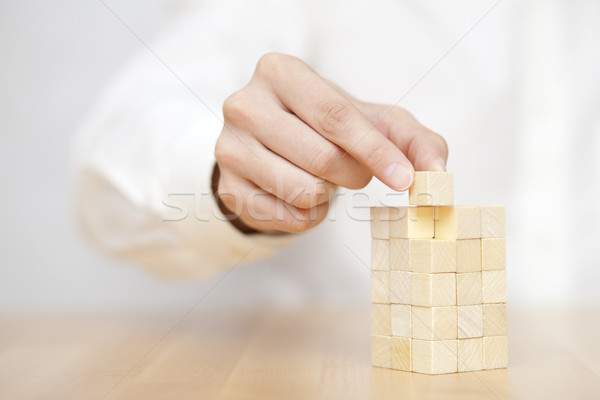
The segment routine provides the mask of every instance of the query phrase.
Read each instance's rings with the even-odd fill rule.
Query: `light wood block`
[[[410,272],[404,271],[390,271],[389,276],[389,302],[396,304],[410,304]]]
[[[389,260],[390,270],[410,271],[409,262],[409,239],[402,239],[392,238],[390,241],[389,256]]]
[[[491,369],[504,368],[508,367],[508,344],[506,336],[495,336],[491,337],[483,337],[484,369]]]
[[[487,238],[481,240],[481,254],[482,270],[500,270],[506,268],[506,243],[504,238]]]
[[[412,337],[416,339],[429,340],[445,340],[457,338],[457,306],[439,307],[426,307],[412,306]]]
[[[376,335],[391,336],[391,306],[388,304],[383,304],[373,303],[371,306],[372,335]]]
[[[463,206],[459,207],[435,207],[435,239],[474,239],[481,238],[481,207],[477,206]]]
[[[482,270],[481,240],[482,239],[464,239],[462,240],[456,240],[456,249],[457,257],[456,266],[457,264],[456,272],[462,273],[463,272],[478,272]]]
[[[506,303],[506,293],[507,289],[506,282],[506,270],[495,270],[493,271],[482,271],[482,295],[483,303]]]
[[[434,238],[434,207],[398,207],[390,209],[390,219],[389,224],[390,232],[389,234],[391,238]]]
[[[411,305],[391,304],[391,332],[392,336],[397,337],[402,337],[411,338]]]
[[[415,172],[413,185],[409,189],[409,204],[421,206],[449,206],[453,205],[454,196],[453,183],[453,173],[448,172],[418,171]]]
[[[371,270],[389,270],[390,268],[389,258],[390,244],[390,240],[380,239],[372,239],[371,244]]]
[[[471,272],[469,273],[460,273],[456,274],[456,280],[457,284],[456,289],[457,305],[467,305],[482,304],[482,272]]]
[[[387,336],[373,335],[371,338],[371,357],[373,366],[387,368],[391,368],[391,337]]]
[[[390,303],[389,288],[389,271],[371,271],[371,302],[376,303]]]
[[[483,338],[472,338],[470,339],[460,339],[457,344],[458,352],[457,356],[458,360],[458,372],[473,371],[478,371],[483,369]]]
[[[456,274],[452,273],[441,273],[437,274],[419,273],[410,273],[410,302],[412,305],[433,307],[434,306],[449,306],[456,305]]]
[[[389,228],[390,212],[390,208],[386,207],[373,207],[370,209],[371,219],[371,234],[372,238],[379,239],[389,239]]]
[[[481,216],[482,220],[481,224],[482,228],[482,238],[499,238],[505,236],[505,206],[481,206]]]
[[[428,341],[428,340],[412,339],[412,371],[429,374],[440,374],[457,372],[457,340]]]
[[[483,304],[483,332],[484,336],[505,336],[507,333],[507,311],[506,304]]]
[[[410,270],[414,272],[440,273],[445,272],[456,272],[457,265],[456,240],[409,239],[409,260]]]
[[[391,368],[393,369],[405,371],[412,371],[412,339],[403,337],[391,337]]]
[[[481,337],[483,336],[483,305],[471,305],[469,306],[458,306],[458,339]]]

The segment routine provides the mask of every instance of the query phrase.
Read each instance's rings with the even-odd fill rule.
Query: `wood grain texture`
[[[412,305],[433,307],[434,306],[449,306],[456,305],[456,274],[452,273],[426,274],[428,273],[410,273],[410,302]]]
[[[482,271],[482,295],[483,303],[506,303],[506,294],[507,290],[506,277],[506,270],[495,270],[493,271]]]
[[[481,214],[482,238],[500,238],[505,236],[505,206],[481,206]]]
[[[371,286],[371,302],[376,303],[390,303],[390,272],[386,271],[371,271],[370,288]]]
[[[476,239],[481,238],[481,207],[477,206],[461,206],[457,207],[435,207],[434,215],[435,225],[435,239]]]
[[[456,251],[457,257],[456,266],[457,264],[456,272],[460,273],[463,272],[478,272],[482,270],[481,240],[482,239],[464,239],[462,240],[456,240]]]
[[[412,306],[412,337],[417,339],[428,340],[445,340],[457,338],[457,310],[456,306],[440,307],[426,307]]]
[[[600,390],[600,308],[545,309],[509,308],[510,332],[508,339],[510,362],[509,368],[435,376],[371,367],[370,310],[341,310],[305,309],[283,310],[222,307],[214,309],[201,305],[170,330],[187,308],[165,311],[95,311],[57,314],[47,313],[0,314],[0,399],[100,399],[110,390],[105,400],[149,399],[333,399],[447,399],[451,400],[576,399],[596,399]]]
[[[508,342],[506,336],[496,336],[492,337],[484,337],[483,339],[484,369],[506,368],[508,365]]]
[[[389,233],[391,238],[402,238],[406,239],[411,238],[434,238],[434,207],[398,207],[390,209],[390,220],[389,224],[390,229]]]
[[[392,329],[391,328],[391,306],[388,304],[382,304],[373,303],[371,306],[371,318],[372,334],[375,335],[391,336]]]
[[[412,371],[412,339],[404,337],[391,337],[391,368],[396,370],[407,371]]]
[[[460,339],[482,337],[483,335],[483,305],[471,305],[469,306],[458,306],[458,338]]]
[[[371,223],[371,237],[375,239],[389,239],[390,226],[389,222],[390,218],[390,209],[387,207],[373,207],[370,209]]]
[[[409,204],[419,206],[449,206],[453,205],[454,197],[454,189],[453,173],[449,172],[424,171],[415,172],[413,185],[409,189]]]
[[[381,270],[386,271],[390,269],[390,241],[383,239],[371,239],[371,270]]]
[[[376,335],[372,335],[371,346],[371,361],[373,366],[378,367],[387,368],[391,368],[391,337],[387,336]]]
[[[411,319],[411,305],[391,304],[391,334],[396,337],[412,338]]]
[[[390,241],[390,257],[389,261],[391,270],[410,271],[409,260],[409,239],[405,239],[392,238]]]
[[[414,272],[435,273],[456,272],[457,263],[456,244],[456,240],[409,239],[409,262],[410,270]]]
[[[471,371],[478,371],[483,369],[483,338],[479,337],[480,338],[459,339],[457,344],[458,372]]]
[[[506,304],[483,304],[483,334],[486,336],[505,336],[507,333],[507,308]]]
[[[456,274],[457,305],[467,305],[482,304],[482,272],[471,272],[469,273],[460,273]]]
[[[482,270],[497,270],[506,269],[506,242],[504,238],[488,238],[481,240],[481,258]]]
[[[404,271],[389,271],[389,302],[396,304],[410,304],[410,272]]]
[[[412,366],[414,371],[427,374],[441,374],[457,372],[457,340],[448,340],[434,341],[413,339],[412,346]]]

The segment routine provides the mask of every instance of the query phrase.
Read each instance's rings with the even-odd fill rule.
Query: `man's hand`
[[[260,59],[253,77],[247,86],[230,96],[223,105],[225,125],[216,145],[215,155],[220,173],[217,185],[217,194],[221,202],[238,216],[243,225],[259,231],[302,232],[319,224],[326,216],[331,198],[337,186],[358,189],[366,186],[374,175],[391,188],[398,191],[406,190],[411,186],[415,170],[444,170],[448,152],[447,144],[442,137],[423,126],[409,113],[401,108],[358,101],[319,76],[309,65],[294,57],[270,52]]]

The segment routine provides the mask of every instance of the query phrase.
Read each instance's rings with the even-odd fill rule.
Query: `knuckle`
[[[325,178],[329,177],[333,172],[338,159],[341,157],[341,150],[334,147],[329,147],[324,148],[320,148],[314,152],[314,154],[311,159],[309,167],[309,171],[318,176]]]
[[[236,214],[240,213],[243,206],[243,197],[235,187],[231,185],[229,180],[225,177],[222,176],[219,181],[218,188],[217,192],[220,200],[226,206],[228,210]]]
[[[433,133],[433,139],[437,146],[441,149],[443,153],[447,155],[448,153],[448,146],[447,142],[444,137],[436,133]]]
[[[309,209],[314,207],[328,200],[329,196],[330,186],[327,182],[320,180],[315,180],[306,185],[299,196],[297,196],[291,204],[296,207],[302,209]]]
[[[223,140],[223,133],[217,140],[214,151],[214,156],[217,162],[220,166],[227,165],[231,161],[236,159],[232,146],[228,144],[224,138]]]
[[[349,106],[336,101],[330,101],[322,104],[318,109],[317,121],[320,127],[322,132],[330,136],[337,136],[343,133],[343,132],[348,125],[350,121],[352,111]]]
[[[257,63],[256,70],[256,74],[263,77],[270,77],[278,75],[281,71],[286,69],[289,61],[291,57],[280,53],[274,52],[269,52],[260,57]]]
[[[252,119],[252,115],[250,111],[250,106],[252,102],[247,100],[247,97],[243,89],[242,90],[235,92],[226,99],[223,104],[223,116],[226,121],[237,124],[242,124]]]
[[[375,169],[383,162],[385,161],[385,156],[388,150],[388,143],[383,142],[375,145],[372,149],[367,156],[367,164],[370,168]]]

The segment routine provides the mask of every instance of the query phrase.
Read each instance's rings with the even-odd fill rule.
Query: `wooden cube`
[[[453,205],[454,196],[453,185],[453,173],[450,172],[424,171],[415,172],[413,185],[409,189],[409,204],[421,206],[449,206]]]
[[[405,371],[412,371],[412,339],[404,337],[391,337],[391,368],[393,369]]]
[[[371,306],[372,335],[376,335],[391,336],[391,306],[388,304],[383,304],[373,303]]]
[[[507,289],[506,282],[506,270],[494,270],[492,271],[482,271],[482,295],[483,303],[506,303],[506,293]]]
[[[456,262],[457,258],[456,249],[456,240],[409,239],[409,260],[410,270],[414,272],[441,273],[439,272],[456,272]]]
[[[481,206],[481,214],[482,238],[499,238],[505,236],[505,207],[501,206]]]
[[[389,302],[396,304],[410,304],[410,272],[404,271],[390,271],[389,276]]]
[[[507,311],[506,304],[483,304],[483,332],[484,336],[505,336],[507,333]]]
[[[462,240],[456,240],[456,252],[457,256],[456,267],[457,265],[456,272],[462,273],[463,272],[478,272],[482,270],[481,240],[482,239],[464,239]]]
[[[426,307],[412,306],[412,337],[416,339],[429,340],[445,340],[457,338],[457,309],[455,306],[439,307]]]
[[[440,273],[436,274],[422,273],[410,273],[410,301],[412,305],[433,307],[434,306],[449,306],[456,305],[456,278],[454,273]]]
[[[433,207],[398,207],[390,209],[389,234],[391,238],[433,238],[434,234],[434,211]]]
[[[390,303],[389,288],[389,271],[371,271],[371,302],[376,303]]]
[[[370,209],[371,219],[371,234],[372,238],[379,239],[389,239],[389,228],[390,212],[390,208],[386,207],[373,207]]]
[[[390,244],[389,240],[381,239],[372,239],[371,244],[371,270],[390,270],[389,256]]]
[[[463,206],[459,207],[435,207],[435,239],[474,239],[481,238],[481,207],[475,206]]]
[[[482,272],[471,272],[469,273],[460,273],[456,274],[456,279],[457,285],[456,289],[457,305],[467,305],[482,304]]]
[[[489,369],[504,368],[508,367],[508,344],[506,336],[494,336],[492,337],[484,337],[483,339],[484,369]]]
[[[458,339],[481,337],[483,336],[483,305],[471,305],[469,306],[458,306]]]
[[[388,242],[390,242],[389,253],[389,260],[390,270],[410,271],[409,262],[409,243],[410,239],[403,239],[393,238]]]
[[[391,304],[391,332],[392,336],[397,337],[402,337],[411,338],[411,305]]]
[[[457,340],[451,340],[431,341],[427,340],[412,339],[412,371],[429,374],[440,374],[457,372]]]
[[[458,340],[458,352],[457,356],[458,362],[458,372],[473,371],[483,370],[483,338],[471,338],[469,339],[462,339]]]
[[[484,239],[481,239],[481,261],[483,270],[498,270],[506,268],[506,243],[504,238],[488,238]]]
[[[388,336],[372,335],[371,340],[371,357],[373,366],[387,368],[391,368],[391,337]]]

